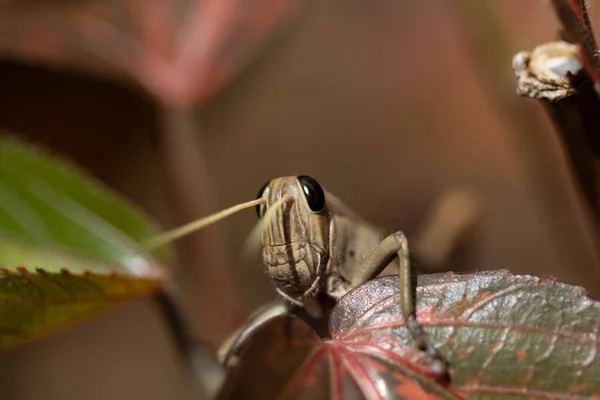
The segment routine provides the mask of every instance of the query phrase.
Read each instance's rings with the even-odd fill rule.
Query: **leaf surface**
[[[75,1],[25,2],[0,2],[0,55],[30,61],[80,68],[97,73],[123,77],[139,84],[168,105],[189,105],[206,99],[226,83],[245,64],[245,60],[259,47],[267,36],[299,10],[302,0],[112,0],[106,1],[81,0]]]
[[[321,345],[321,341],[314,331],[299,318],[287,316],[279,316],[269,321],[267,325],[254,332],[249,341],[244,344],[245,348],[239,365],[229,372],[227,380],[220,393],[218,399],[273,399],[277,398],[314,350]]]
[[[146,252],[138,243],[157,233],[158,229],[147,217],[95,180],[68,163],[32,146],[10,137],[0,135],[0,268],[0,349],[19,343],[58,329],[113,306],[129,298],[151,293],[161,288],[166,278],[165,272],[159,263],[166,264],[171,263],[173,252],[168,246],[160,248],[151,254]]]
[[[331,315],[330,323],[331,341],[313,339],[311,350],[303,361],[295,365],[292,377],[278,394],[279,398],[366,399],[600,399],[600,357],[598,353],[600,321],[600,303],[587,298],[583,289],[552,280],[523,275],[512,275],[505,271],[488,271],[458,276],[452,273],[420,276],[417,291],[418,305],[417,316],[434,343],[449,361],[452,368],[452,383],[447,386],[437,382],[429,372],[423,354],[414,349],[405,329],[398,302],[397,277],[382,277],[369,282],[354,290],[341,299]],[[263,371],[285,369],[276,359],[254,358],[249,365],[242,354],[238,382],[245,382],[245,367]],[[259,349],[249,349],[247,353],[268,354],[286,342],[281,340],[272,342],[252,342],[250,346],[264,346]],[[288,342],[288,350],[281,351],[282,357],[298,344]],[[254,377],[253,385],[259,386],[269,382],[257,381],[260,377]]]

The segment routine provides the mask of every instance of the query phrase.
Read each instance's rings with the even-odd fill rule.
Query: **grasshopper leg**
[[[449,379],[449,367],[447,362],[439,353],[430,341],[426,333],[416,319],[413,297],[408,243],[405,235],[401,232],[396,232],[383,240],[365,259],[359,273],[352,279],[351,286],[356,287],[376,277],[398,256],[399,263],[400,308],[408,330],[417,347],[429,356],[429,368],[437,376],[445,380]]]
[[[282,297],[291,303],[299,307],[304,307],[305,305],[303,302],[292,297],[279,288],[276,288],[277,293]],[[319,275],[308,290],[307,289],[303,295],[303,297],[307,297],[314,293],[320,284],[321,278]]]
[[[277,293],[283,298],[293,304],[299,307],[303,307],[303,303],[300,301],[292,297],[286,293],[282,290],[278,288],[276,288]]]

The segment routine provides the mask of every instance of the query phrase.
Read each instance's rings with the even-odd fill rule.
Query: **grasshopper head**
[[[258,198],[265,198],[266,202],[257,206],[257,211],[259,218],[267,217],[262,235],[263,257],[266,268],[275,285],[284,293],[301,302],[301,298],[315,293],[328,261],[330,218],[325,199],[325,193],[321,187],[313,178],[306,176],[290,176],[273,179],[262,188]],[[268,211],[277,201],[279,206]]]

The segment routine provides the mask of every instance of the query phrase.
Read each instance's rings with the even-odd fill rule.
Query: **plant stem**
[[[225,371],[216,358],[215,354],[210,348],[200,341],[194,339],[190,329],[183,317],[174,289],[172,287],[156,295],[156,300],[165,319],[178,351],[192,381],[198,399],[209,398],[214,398],[224,382],[225,375]]]
[[[577,46],[562,41],[549,43],[537,47],[530,53],[521,51],[513,58],[513,70],[518,79],[517,93],[540,101],[553,123],[564,145],[578,187],[581,191],[586,205],[584,212],[592,214],[593,223],[587,226],[594,243],[598,243],[600,223],[600,205],[599,201],[600,167],[599,161],[600,149],[600,101],[594,88],[594,84],[582,67]],[[596,276],[600,276],[600,271],[597,261],[594,265]]]
[[[235,327],[241,323],[239,308],[235,294],[232,269],[232,261],[225,249],[218,226],[211,226],[181,239],[179,246],[184,266],[179,280],[187,294],[193,292],[195,304],[194,310],[201,324],[199,328],[204,338],[216,347],[220,344]],[[189,108],[175,108],[163,107],[160,115],[159,151],[166,171],[169,191],[168,195],[175,211],[175,220],[178,225],[186,223],[217,211],[217,206],[203,151],[199,129],[194,120],[194,111]],[[190,285],[184,288],[183,284]]]
[[[587,82],[578,89],[575,94],[558,102],[542,101],[543,105],[556,127],[565,145],[574,169],[576,176],[590,207],[594,212],[598,223],[600,223],[600,204],[599,200],[600,188],[600,180],[598,142],[600,131],[600,102],[591,82],[586,79]]]
[[[594,88],[594,84],[581,67],[577,47],[564,42],[554,42],[539,46],[530,53],[522,52],[516,55],[513,61],[515,74],[518,78],[517,92],[521,95],[539,100],[554,124],[564,144],[578,183],[590,208],[595,215],[596,223],[600,225],[600,100]],[[560,71],[570,71],[568,75],[560,76],[555,72],[562,68]]]
[[[577,269],[581,267],[581,272],[593,276],[587,283],[588,289],[597,295],[597,280],[600,275],[600,253],[594,244],[598,242],[598,226],[594,218],[590,219],[586,201],[577,191],[578,187],[557,174],[563,173],[561,165],[556,163],[557,150],[549,140],[546,123],[536,113],[520,104],[513,91],[506,91],[506,75],[500,66],[512,57],[501,31],[494,28],[502,25],[488,2],[473,0],[459,6],[465,21],[462,25],[465,29],[467,43],[471,44],[479,62],[476,72],[482,85],[489,93],[495,93],[494,106],[511,140],[522,171],[531,187],[530,193],[535,197],[537,207],[532,217],[543,220],[547,228],[537,234],[545,236],[540,240],[547,240],[551,246],[549,250],[557,260],[557,265],[567,265],[577,262],[579,267],[561,268],[559,277],[564,280],[571,281],[580,279]],[[575,236],[581,244],[576,246],[564,239]],[[557,184],[565,185],[562,190]],[[556,210],[565,210],[559,214]],[[589,251],[582,255],[582,250]],[[495,64],[489,61],[496,59]]]

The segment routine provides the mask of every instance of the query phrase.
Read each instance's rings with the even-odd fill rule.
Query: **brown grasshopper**
[[[255,206],[260,220],[257,230],[261,241],[264,265],[279,294],[292,305],[305,310],[313,318],[318,318],[328,311],[323,304],[323,295],[337,301],[350,290],[381,274],[388,268],[397,268],[401,295],[400,306],[408,330],[417,347],[429,356],[429,365],[432,372],[441,378],[448,379],[448,364],[431,343],[415,317],[408,244],[405,235],[399,231],[386,237],[382,231],[361,219],[337,198],[323,189],[316,180],[308,176],[288,176],[273,179],[262,187],[257,200],[239,205],[160,237],[153,244],[163,243],[211,223],[244,208]],[[291,312],[289,307],[276,303],[255,314],[241,330],[235,333],[233,339],[227,342],[221,352],[222,361],[228,366],[238,349],[253,332],[273,317]]]

